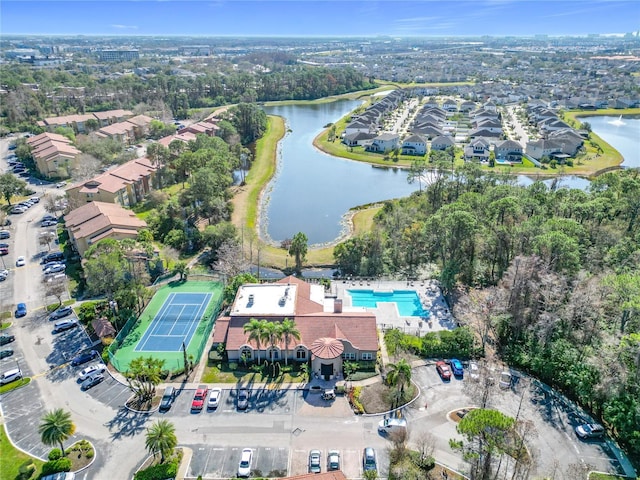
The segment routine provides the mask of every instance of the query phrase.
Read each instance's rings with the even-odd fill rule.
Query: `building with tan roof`
[[[175,140],[181,141],[185,143],[196,140],[196,134],[191,132],[186,132],[184,133],[171,135],[166,137],[164,137],[158,140],[158,143],[168,148],[170,143]]]
[[[135,239],[140,229],[146,228],[146,222],[136,217],[134,213],[116,204],[100,202],[92,202],[73,210],[64,217],[66,227],[69,237],[77,252],[82,256],[90,246],[105,238],[120,240],[127,238]]]
[[[26,142],[29,147],[37,169],[41,175],[51,178],[66,178],[70,176],[70,172],[76,166],[76,157],[82,153],[77,149],[67,137],[53,133],[46,132],[30,138]]]
[[[307,283],[291,275],[277,282],[268,284],[245,284],[239,288],[228,316],[217,319],[213,340],[214,345],[225,344],[229,361],[239,361],[244,358],[250,361],[261,359],[282,360],[287,356],[290,361],[305,362],[310,360],[314,374],[330,380],[341,374],[344,360],[359,361],[376,361],[378,346],[375,314],[368,312],[343,312],[341,302],[325,302],[324,286]],[[249,333],[244,333],[244,326],[253,318],[275,322],[281,322],[285,319],[293,320],[300,333],[300,339],[290,338],[288,349],[283,340],[273,345],[262,342],[259,349],[257,344],[249,338]]]
[[[72,186],[66,189],[67,196],[71,204],[77,206],[94,201],[118,204],[124,207],[130,207],[140,202],[151,190],[157,169],[148,158],[142,157],[125,163],[95,177]]]
[[[136,143],[137,139],[144,137],[148,134],[152,118],[144,115],[138,115],[125,121],[114,123],[101,128],[94,133],[100,138],[113,138],[124,144]]]
[[[75,114],[63,116],[45,118],[44,120],[37,122],[38,126],[50,130],[60,127],[68,127],[73,128],[76,133],[85,133],[85,124],[87,120],[97,120],[100,127],[123,121],[132,116],[134,114],[127,110],[118,109],[120,110],[114,110],[99,112],[95,112],[84,114]]]
[[[181,134],[185,133],[190,132],[194,134],[204,134],[210,136],[214,136],[219,129],[214,120],[210,119],[211,120],[205,120],[188,126],[179,130],[178,133]]]

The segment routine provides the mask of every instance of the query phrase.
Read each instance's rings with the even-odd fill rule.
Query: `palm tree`
[[[266,320],[258,320],[252,317],[249,322],[245,324],[243,329],[244,333],[249,333],[249,341],[253,341],[256,343],[257,355],[257,363],[260,364],[260,350],[261,344],[263,337],[264,325],[267,323]]]
[[[66,456],[63,444],[64,441],[74,434],[76,428],[71,419],[71,413],[60,408],[47,412],[43,417],[38,429],[41,436],[41,440],[45,445],[50,446],[59,445],[62,455]]]
[[[387,383],[393,387],[397,387],[400,393],[400,399],[404,398],[404,390],[411,380],[411,367],[404,358],[395,364],[389,364],[390,370],[387,375]]]
[[[159,420],[147,429],[145,444],[147,450],[155,456],[158,451],[161,455],[161,463],[164,463],[166,456],[170,455],[178,443],[175,431],[175,426],[167,420]]]
[[[285,365],[289,364],[288,363],[288,358],[289,344],[292,339],[300,340],[301,336],[300,332],[297,328],[294,321],[286,318],[279,324],[279,328],[281,336],[284,340],[285,346]]]
[[[282,338],[282,335],[280,331],[279,325],[273,322],[264,321],[264,327],[262,333],[262,339],[270,348],[274,347],[276,343],[279,343]]]

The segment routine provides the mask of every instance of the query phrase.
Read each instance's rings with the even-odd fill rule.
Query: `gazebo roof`
[[[312,343],[310,349],[313,355],[319,358],[326,359],[333,359],[338,357],[344,352],[344,347],[341,341],[334,338],[323,337],[316,340]]]

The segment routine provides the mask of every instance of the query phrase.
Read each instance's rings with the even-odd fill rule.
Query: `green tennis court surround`
[[[157,358],[165,360],[165,369],[178,372],[184,368],[183,343],[186,347],[187,354],[195,362],[199,361],[218,313],[222,298],[223,284],[219,282],[201,281],[189,281],[184,283],[173,282],[160,288],[155,294],[139,318],[133,318],[125,325],[109,348],[110,361],[119,372],[126,372],[131,361],[140,356]]]

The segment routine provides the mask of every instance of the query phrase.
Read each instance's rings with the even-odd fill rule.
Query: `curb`
[[[97,450],[94,444],[90,441],[85,439],[91,446],[93,450],[94,454],[94,455],[90,462],[85,466],[80,469],[72,472],[76,474],[85,470],[92,466],[96,459],[97,455]],[[75,442],[72,446],[78,443],[79,442]]]

